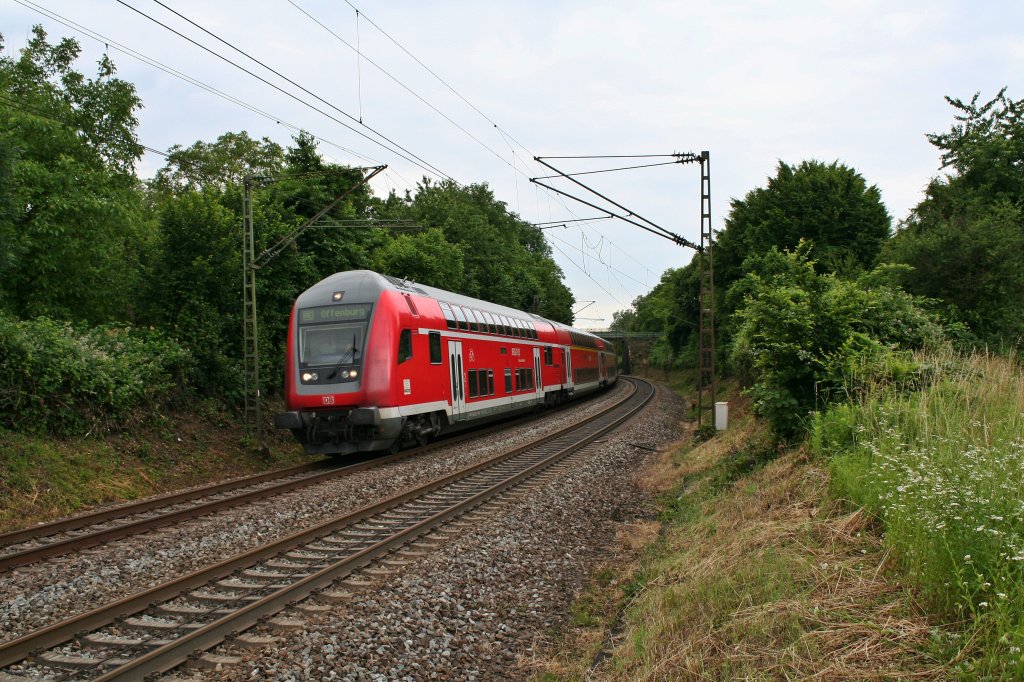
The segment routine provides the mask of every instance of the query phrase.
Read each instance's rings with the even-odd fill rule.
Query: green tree
[[[752,190],[742,199],[734,199],[714,251],[716,284],[722,292],[744,275],[743,263],[749,256],[767,253],[771,248],[792,249],[803,240],[810,243],[810,255],[820,271],[854,276],[877,265],[880,248],[891,233],[891,219],[883,203],[877,186],[868,186],[864,178],[853,169],[838,162],[828,164],[812,160],[793,167],[780,161],[775,177],[769,178],[767,187]]]
[[[213,188],[226,189],[229,184],[240,184],[246,175],[270,176],[281,172],[285,162],[285,151],[281,146],[265,137],[259,140],[252,139],[245,131],[225,133],[212,143],[198,141],[186,148],[176,144],[170,149],[165,166],[158,171],[149,185],[158,192],[187,192]]]
[[[241,290],[241,245],[238,216],[223,205],[220,193],[215,188],[204,192],[184,193],[164,204],[160,218],[160,235],[157,255],[146,284],[146,297],[150,321],[167,331],[190,348],[197,364],[197,389],[205,395],[229,395],[238,389],[240,369]]]
[[[67,38],[52,46],[42,28],[38,26],[18,59],[0,56],[0,176],[4,177],[0,198],[0,304],[17,316],[28,317],[45,314],[66,319],[99,322],[128,316],[136,282],[138,256],[143,241],[140,194],[133,168],[142,150],[135,137],[135,112],[141,105],[132,85],[114,77],[114,65],[105,57],[100,60],[97,78],[89,80],[72,68],[81,50],[75,41]]]
[[[428,285],[455,290],[462,289],[464,274],[463,251],[461,246],[447,242],[442,231],[437,228],[432,228],[416,234],[401,234],[376,251],[373,256],[373,269],[383,273],[405,278]]]
[[[434,183],[425,178],[414,195],[403,199],[393,194],[377,204],[375,211],[381,218],[401,218],[414,220],[422,227],[440,229],[447,243],[459,246],[463,255],[463,271],[459,293],[525,310],[533,310],[536,300],[540,300],[539,314],[571,324],[573,297],[562,281],[563,273],[551,257],[551,251],[541,232],[509,211],[504,203],[497,200],[485,183],[462,186],[450,181]]]
[[[927,136],[942,153],[943,168],[951,173],[931,180],[923,199],[911,213],[886,248],[885,259],[910,266],[901,279],[907,291],[938,300],[946,317],[966,323],[980,341],[998,346],[1018,345],[1024,337],[1024,194],[1024,100],[1016,101],[1006,98],[1004,88],[992,101],[978,105],[978,94],[969,103],[946,98],[957,111],[956,122],[949,132]]]

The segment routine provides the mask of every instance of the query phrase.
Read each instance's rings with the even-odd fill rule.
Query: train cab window
[[[458,306],[452,306],[452,307],[458,321],[459,330],[468,331],[469,327],[468,321],[464,312],[462,308]]]
[[[457,321],[453,312],[449,304],[444,302],[439,302],[442,313],[445,318],[448,329],[457,329]]]
[[[544,361],[546,366],[553,366],[553,349],[550,345],[544,348]]]
[[[412,348],[412,333],[410,329],[403,329],[400,334],[398,349],[398,363],[400,364],[412,358],[413,353]]]
[[[432,331],[429,334],[429,346],[430,364],[442,364],[442,348],[440,332]]]
[[[508,394],[512,393],[512,372],[511,368],[505,368],[504,373],[505,393]]]
[[[474,398],[478,396],[478,374],[477,370],[468,370],[469,397]]]

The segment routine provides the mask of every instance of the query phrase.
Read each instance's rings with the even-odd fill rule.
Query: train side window
[[[511,319],[512,325],[512,332],[514,337],[519,338],[521,337],[521,333],[520,320],[513,318]]]
[[[400,334],[398,348],[398,363],[400,364],[412,358],[413,353],[412,346],[412,334],[410,329],[403,329]]]
[[[486,321],[487,319],[488,331],[492,334],[496,334],[497,330],[494,318],[492,314],[486,311],[482,314],[484,314]]]
[[[445,318],[448,329],[457,329],[457,322],[454,314],[449,304],[445,302],[439,302],[442,313]]]
[[[479,330],[482,333],[487,333],[487,326],[486,321],[482,312],[477,310],[472,310],[478,322]]]
[[[494,370],[487,370],[488,388],[488,395],[495,395]]]
[[[481,331],[478,318],[477,313],[474,309],[470,308],[466,308],[466,312],[470,327],[470,331]]]
[[[469,326],[468,321],[464,312],[461,307],[457,306],[452,306],[455,315],[458,321],[458,325],[461,330],[465,331],[469,331]]]
[[[474,398],[478,396],[478,377],[477,370],[468,370],[469,386],[469,397]]]
[[[504,373],[505,393],[508,394],[512,393],[512,370],[509,368],[505,368]]]
[[[440,332],[432,331],[429,334],[429,346],[430,364],[442,364],[442,348]]]
[[[550,345],[544,348],[544,358],[546,366],[553,366],[553,349]]]

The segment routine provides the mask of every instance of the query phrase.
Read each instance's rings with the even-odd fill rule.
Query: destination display
[[[310,324],[367,320],[372,308],[372,304],[346,304],[344,305],[337,305],[323,306],[303,309],[299,311],[299,323],[304,324]]]

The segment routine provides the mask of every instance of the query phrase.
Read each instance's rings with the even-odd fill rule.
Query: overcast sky
[[[446,174],[461,183],[486,182],[510,209],[531,222],[589,218],[600,212],[539,190],[528,178],[550,174],[532,156],[656,154],[710,150],[713,224],[720,230],[731,199],[741,197],[773,175],[779,160],[794,164],[807,159],[845,162],[878,187],[895,222],[905,217],[939,167],[938,155],[924,135],[949,129],[954,115],[943,96],[992,98],[1004,84],[1013,99],[1024,97],[1024,3],[975,1],[709,2],[465,1],[273,0],[227,1],[163,0],[164,4],[298,83],[322,101],[286,83],[152,0],[0,0],[0,27],[8,56],[16,56],[34,23],[43,24],[53,40],[74,35],[84,47],[78,69],[92,77],[97,57],[107,48],[121,77],[134,83],[144,103],[138,132],[141,143],[160,150],[242,130],[286,144],[299,127],[321,138],[320,151],[332,161],[357,165],[384,163],[390,168],[373,186],[377,193],[412,188],[426,174]],[[622,222],[608,220],[545,230],[577,301],[578,326],[599,328],[656,283],[665,269],[688,263],[693,253]],[[581,178],[620,204],[691,240],[699,241],[699,165],[670,165]],[[269,80],[331,116],[321,114],[241,71],[125,6],[130,5]],[[119,44],[258,109],[264,116],[189,83],[120,50]],[[567,172],[656,161],[619,159],[599,162],[551,161]],[[32,9],[33,4],[104,37],[99,40]],[[162,157],[147,153],[138,170],[146,178],[163,164]],[[333,117],[377,140],[371,129],[391,139],[390,150],[346,128]]]

